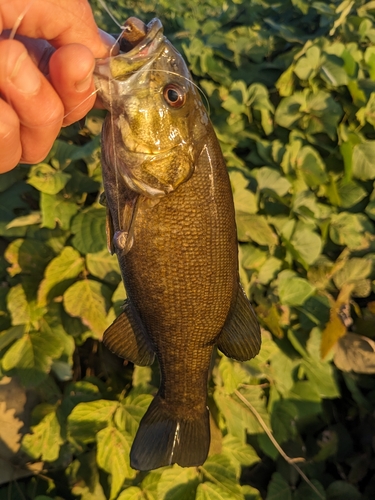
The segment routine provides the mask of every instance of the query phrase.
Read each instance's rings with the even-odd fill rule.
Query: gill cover
[[[184,60],[164,36],[161,22],[155,18],[145,27],[146,36],[137,41],[136,45],[127,52],[99,61],[95,72],[96,82],[101,97],[110,114],[105,128],[107,132],[102,145],[107,161],[116,171],[130,189],[148,197],[160,197],[172,192],[182,183],[188,180],[194,171],[194,166],[198,153],[197,144],[208,121],[206,112],[194,86]],[[105,141],[113,141],[113,147],[107,145]]]

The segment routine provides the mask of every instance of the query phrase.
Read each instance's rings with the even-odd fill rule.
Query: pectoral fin
[[[236,302],[230,313],[218,338],[217,343],[218,348],[227,356],[235,359],[241,361],[249,360],[257,355],[260,349],[261,341],[260,328],[254,311],[241,286],[239,284]]]
[[[129,300],[125,301],[124,310],[108,328],[104,333],[103,340],[104,344],[114,353],[120,357],[128,360],[137,365],[143,366],[152,365],[155,355],[150,341],[146,331],[135,309],[132,305]]]

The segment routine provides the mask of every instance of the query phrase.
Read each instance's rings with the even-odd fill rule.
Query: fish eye
[[[175,84],[169,84],[164,87],[163,92],[163,96],[168,105],[174,108],[181,108],[184,104],[186,100],[186,95],[182,88]]]

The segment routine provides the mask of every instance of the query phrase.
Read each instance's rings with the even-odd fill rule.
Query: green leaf
[[[22,325],[18,325],[13,327],[6,331],[0,332],[0,351],[6,347],[11,343],[23,337],[25,330],[25,328],[23,324]]]
[[[294,493],[293,500],[320,500],[325,499],[325,492],[324,488],[320,482],[312,478],[311,482],[317,490],[316,492],[311,485],[305,482],[301,482],[301,483],[296,492]]]
[[[286,195],[291,187],[290,182],[284,177],[275,169],[267,167],[261,167],[257,172],[256,177],[258,184],[259,190],[264,191],[269,191],[275,193],[281,197]]]
[[[147,500],[159,500],[159,494],[158,490],[159,486],[159,482],[162,474],[164,471],[163,469],[159,469],[151,471],[146,475],[142,481],[141,485],[142,489],[147,497]],[[166,489],[168,491],[168,485]]]
[[[242,499],[243,497],[238,483],[236,479],[236,471],[230,462],[229,459],[222,455],[214,455],[208,458],[205,463],[201,466],[201,470],[206,478],[219,486],[226,492],[232,495],[232,499]]]
[[[299,418],[309,417],[313,415],[322,413],[322,405],[321,403],[322,399],[318,392],[317,388],[312,382],[308,381],[297,381],[290,390],[290,391],[285,397],[292,401],[298,412]]]
[[[306,89],[302,92],[296,92],[289,97],[283,98],[276,110],[275,115],[275,121],[283,127],[290,129],[298,127],[310,134],[326,133],[333,141],[337,134],[337,126],[342,115],[342,111],[341,107],[332,97],[329,93],[322,90],[312,92],[310,89]]]
[[[305,91],[306,99],[307,112],[303,117],[301,121],[301,126],[307,134],[318,134],[320,133],[327,134],[331,140],[335,140],[337,136],[337,127],[343,114],[341,105],[329,93],[322,90],[312,92],[308,90]]]
[[[250,375],[249,374],[240,363],[226,357],[227,356],[222,356],[220,360],[219,367],[220,374],[223,382],[223,386],[225,391],[230,394],[232,393],[243,383],[249,382]]]
[[[268,486],[266,500],[292,500],[292,495],[290,487],[288,483],[284,479],[280,473],[276,472],[272,475],[271,481]]]
[[[53,256],[54,255],[50,247],[41,241],[34,239],[16,239],[8,246],[5,252],[5,257],[12,266],[9,270],[10,274],[13,276],[21,272],[33,276],[37,282],[40,278],[43,273],[46,266]]]
[[[356,144],[353,148],[353,175],[357,178],[363,180],[375,179],[375,141],[369,141],[362,144]]]
[[[58,359],[63,351],[64,345],[60,335],[56,335],[53,331],[44,328],[39,332],[35,332],[25,333],[23,337],[16,341],[8,350],[2,358],[2,367],[6,372],[15,369],[22,382],[28,386],[39,384],[48,374],[52,364],[53,359]]]
[[[246,500],[262,500],[261,494],[260,494],[259,490],[248,485],[242,485],[242,491]]]
[[[369,246],[368,234],[374,234],[374,228],[367,216],[360,214],[354,214],[346,212],[341,212],[340,214],[332,216],[329,232],[332,241],[338,245],[346,246],[352,250],[366,248]]]
[[[323,60],[320,69],[320,74],[323,79],[329,84],[335,87],[343,86],[348,84],[349,80],[347,72],[345,68],[345,64],[343,59],[333,54],[324,54]]]
[[[275,121],[281,126],[290,129],[296,126],[303,115],[299,108],[305,103],[305,98],[302,92],[295,92],[293,95],[283,98],[277,108],[275,114]]]
[[[361,500],[362,496],[355,486],[345,481],[338,480],[331,483],[328,487],[326,491],[326,500]]]
[[[32,433],[25,435],[22,441],[22,450],[32,458],[52,462],[58,459],[61,446],[64,442],[61,436],[61,431],[59,422],[55,412],[50,412],[36,426],[32,426],[31,429]]]
[[[316,326],[322,326],[326,324],[329,320],[330,316],[330,303],[328,297],[323,295],[314,295],[305,302],[303,306],[298,308],[299,313],[299,317],[302,329],[309,331]],[[311,275],[310,278],[311,281]]]
[[[344,0],[344,1],[340,3],[336,10],[336,14],[340,14],[336,19],[334,22],[332,27],[329,33],[330,36],[333,36],[338,27],[345,23],[345,21],[350,13],[354,4],[354,0]]]
[[[372,262],[370,259],[360,258],[352,258],[347,261],[338,271],[333,274],[333,280],[337,288],[338,288],[340,291],[344,284],[349,283],[353,283],[360,282],[369,276],[372,270]],[[355,293],[355,288],[352,292]]]
[[[283,261],[277,258],[273,257],[269,257],[265,263],[259,267],[258,278],[259,283],[266,284],[270,283],[281,269],[283,265]]]
[[[204,482],[198,486],[196,495],[195,500],[232,500],[236,498],[243,499],[243,496],[235,496],[229,491],[222,487],[221,485],[210,482]]]
[[[97,338],[101,338],[104,332],[109,325],[110,321],[107,316],[108,307],[110,303],[111,291],[107,286],[96,281],[87,279],[77,282],[68,288],[64,294],[64,307],[69,314],[74,317],[80,317],[84,325],[88,326]]]
[[[336,398],[340,396],[340,394],[335,377],[334,371],[332,365],[327,362],[319,362],[310,358],[305,358],[301,365],[303,368],[309,381],[313,384],[320,397],[325,398]]]
[[[314,263],[321,253],[322,247],[322,241],[319,235],[311,229],[311,227],[299,222],[297,224],[290,241],[292,247],[297,260],[306,266]]]
[[[298,413],[296,408],[294,404],[289,401],[283,400],[279,400],[274,403],[272,408],[271,419],[271,423],[274,436],[278,443],[280,444],[291,439],[295,438],[297,433],[296,428],[296,420]]]
[[[18,217],[9,222],[6,227],[8,229],[19,227],[28,226],[36,224],[40,224],[41,220],[41,217],[40,212],[32,212],[27,215]]]
[[[13,185],[24,178],[25,174],[20,168],[16,168],[1,174],[0,193],[9,190],[11,187]]]
[[[29,174],[28,183],[40,191],[47,194],[54,195],[61,191],[65,186],[69,180],[71,176],[68,174],[58,170],[56,170],[48,164],[44,163],[41,163],[32,167]]]
[[[71,230],[74,235],[72,242],[73,246],[80,252],[84,254],[100,252],[106,248],[106,231],[105,226],[106,222],[106,210],[103,208],[98,208],[92,207],[79,213],[73,220]]]
[[[236,218],[238,229],[238,237],[240,241],[247,241],[251,240],[261,245],[272,246],[277,244],[278,238],[271,228],[264,216],[260,215],[241,214],[237,214]]]
[[[359,134],[351,131],[347,129],[344,125],[340,125],[339,129],[340,145],[340,150],[344,163],[345,178],[346,183],[352,179],[353,171],[353,150],[355,145],[363,143],[364,141],[363,137]]]
[[[303,305],[306,300],[315,293],[315,287],[311,283],[304,279],[299,277],[294,273],[288,270],[285,270],[280,273],[278,277],[278,288],[280,300],[282,304],[293,306],[298,306]]]
[[[38,303],[41,307],[45,305],[54,298],[62,295],[67,288],[68,288],[84,269],[83,260],[79,253],[71,247],[67,245],[60,254],[50,262],[46,269],[44,278],[40,285],[38,292]]]
[[[291,359],[283,351],[277,350],[269,357],[270,363],[270,367],[268,371],[269,375],[272,379],[277,389],[280,394],[284,395],[290,390],[293,385],[294,381],[293,373],[295,365],[295,361]]]
[[[367,191],[358,184],[353,181],[350,182],[340,183],[338,187],[338,192],[340,199],[340,206],[344,208],[349,208],[358,203],[362,200],[367,196]]]
[[[254,214],[258,211],[256,195],[251,191],[247,189],[249,182],[241,172],[237,171],[230,171],[230,177],[231,185],[233,190],[234,202],[236,211],[245,213]]]
[[[217,388],[213,396],[219,409],[223,414],[228,431],[232,435],[238,438],[241,442],[245,442],[245,435],[246,431],[251,434],[263,433],[264,431],[258,421],[249,408],[244,405],[236,396],[229,396]],[[262,398],[264,394],[258,385],[239,390],[242,394],[256,409],[268,426],[270,426],[269,420],[269,416],[265,408],[265,402]]]
[[[127,397],[119,408],[116,412],[115,418],[117,427],[121,430],[126,431],[130,435],[134,437],[139,426],[140,421],[145,413],[151,402],[153,398],[150,394],[141,394],[132,399],[131,397]]]
[[[146,497],[143,492],[139,487],[135,486],[130,486],[121,492],[117,500],[146,500]]]
[[[196,468],[182,468],[176,465],[171,468],[167,469],[162,472],[157,488],[157,500],[194,500],[199,480],[198,472]]]
[[[266,135],[270,135],[274,130],[273,121],[274,107],[270,100],[268,90],[266,86],[260,83],[253,83],[248,90],[248,98],[247,103],[256,117],[256,111],[260,112],[260,122],[264,132]],[[231,87],[233,88],[235,84]]]
[[[68,418],[68,428],[69,436],[74,440],[80,443],[84,443],[94,442],[97,432],[109,425],[112,417],[120,405],[117,401],[101,400],[92,401],[87,403],[83,402],[74,407]]]
[[[366,214],[371,218],[369,219],[375,220],[375,199],[371,199],[371,200],[367,205],[365,209]]]
[[[116,498],[126,478],[131,479],[135,477],[136,473],[130,466],[130,445],[128,439],[114,427],[106,427],[98,432],[97,437],[97,460],[99,467],[111,475],[111,479],[110,500]]]
[[[276,87],[279,91],[279,95],[284,97],[292,95],[294,90],[294,67],[295,66],[291,65],[284,71],[276,82]]]
[[[240,249],[240,255],[242,255],[241,263],[245,269],[252,269],[256,270],[263,265],[267,263],[268,253],[251,244],[246,245],[241,245],[239,251]]]
[[[116,255],[111,255],[106,248],[100,252],[92,254],[92,253],[87,254],[86,258],[87,268],[90,274],[108,283],[117,285],[121,279],[119,267]]]
[[[321,52],[318,46],[312,46],[306,50],[305,55],[298,59],[295,65],[294,70],[295,74],[302,80],[307,80],[311,77],[314,76],[319,68],[320,62]]]
[[[92,449],[79,455],[76,460],[72,463],[72,469],[69,475],[71,482],[72,480],[73,485],[71,489],[72,494],[78,496],[83,500],[107,500],[109,497],[105,495],[102,487],[99,481],[99,472],[96,461],[96,450]]]
[[[302,174],[303,178],[308,186],[315,188],[328,181],[328,177],[325,170],[325,165],[321,157],[317,151],[310,146],[304,146],[299,152],[297,156],[297,165]]]
[[[246,466],[250,466],[260,461],[260,458],[252,447],[246,443],[241,442],[241,440],[231,434],[227,434],[222,441],[222,453],[228,457],[233,465],[236,467],[239,465]]]
[[[7,307],[10,313],[12,320],[12,326],[27,324],[31,321],[31,313],[29,304],[27,300],[25,292],[22,286],[22,284],[18,284],[10,289],[7,298]]]
[[[65,168],[72,160],[73,158],[78,159],[84,157],[80,155],[81,148],[74,144],[58,139],[54,142],[53,148],[50,154],[53,154],[54,160],[56,160],[61,168]]]
[[[65,230],[69,230],[72,217],[77,213],[79,208],[76,203],[62,196],[58,196],[44,193],[41,193],[40,202],[40,206],[42,218],[42,227],[53,229],[58,225]]]

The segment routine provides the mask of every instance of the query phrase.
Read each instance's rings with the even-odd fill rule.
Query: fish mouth
[[[124,80],[160,53],[162,49],[162,45],[165,39],[162,23],[159,19],[154,18],[146,25],[138,19],[133,17],[128,19],[124,25],[124,30],[119,40],[120,46],[120,54],[97,60],[94,76],[99,79],[106,78],[113,78],[117,80]]]

